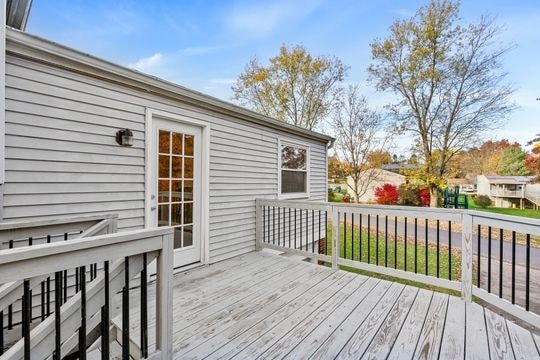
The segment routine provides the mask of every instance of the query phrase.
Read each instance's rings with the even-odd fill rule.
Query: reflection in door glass
[[[158,167],[157,171],[158,181],[158,226],[174,226],[174,248],[181,248],[193,245],[193,213],[194,205],[193,201],[194,181],[194,136],[175,132],[159,130],[158,143]]]

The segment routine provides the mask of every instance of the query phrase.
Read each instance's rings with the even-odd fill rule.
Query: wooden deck
[[[174,350],[176,359],[275,359],[335,359],[409,359],[413,358],[470,359],[539,359],[540,338],[478,304],[467,305],[459,298],[418,288],[362,276],[264,252],[255,252],[206,267],[175,275],[174,298]],[[135,310],[131,324],[131,338],[139,339],[139,321]],[[138,304],[137,291],[132,291],[133,304]],[[149,343],[154,344],[156,334],[149,332]],[[151,288],[149,296],[153,299],[155,289]],[[152,325],[153,307],[149,312]]]

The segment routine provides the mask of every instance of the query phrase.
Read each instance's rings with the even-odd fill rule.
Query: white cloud
[[[272,32],[281,25],[301,20],[307,16],[320,6],[321,1],[310,1],[308,2],[296,0],[277,0],[277,1],[253,4],[247,4],[243,3],[241,7],[233,8],[225,17],[226,25],[231,31],[244,34],[249,36],[264,37]]]
[[[146,72],[155,68],[160,65],[161,65],[163,57],[161,53],[156,53],[151,56],[142,58],[141,58],[135,62],[128,65],[128,67],[144,72]]]

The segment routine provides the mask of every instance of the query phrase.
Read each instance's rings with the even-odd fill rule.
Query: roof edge
[[[123,84],[144,91],[161,95],[194,105],[203,107],[212,111],[296,135],[332,144],[334,138],[330,136],[293,125],[262,115],[253,111],[231,103],[168,81],[111,62],[52,41],[7,26],[6,31],[6,52],[17,56],[31,59],[35,61],[71,70],[91,76]],[[54,61],[62,58],[63,62]],[[40,56],[36,57],[36,51]]]

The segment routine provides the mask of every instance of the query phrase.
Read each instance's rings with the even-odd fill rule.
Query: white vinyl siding
[[[201,119],[211,123],[209,185],[209,206],[210,260],[214,262],[255,249],[255,197],[277,198],[278,192],[278,138],[284,137],[310,144],[310,200],[326,200],[326,144],[209,111],[205,109],[67,70],[8,55],[6,66],[6,180],[3,191],[3,221],[54,218],[61,215],[79,215],[105,213],[117,213],[119,217],[118,227],[120,231],[140,229],[144,226],[144,200],[145,112],[147,108],[177,113],[181,108],[199,113]],[[115,143],[115,132],[122,128],[132,129],[134,136],[134,145],[130,148],[120,146]]]

